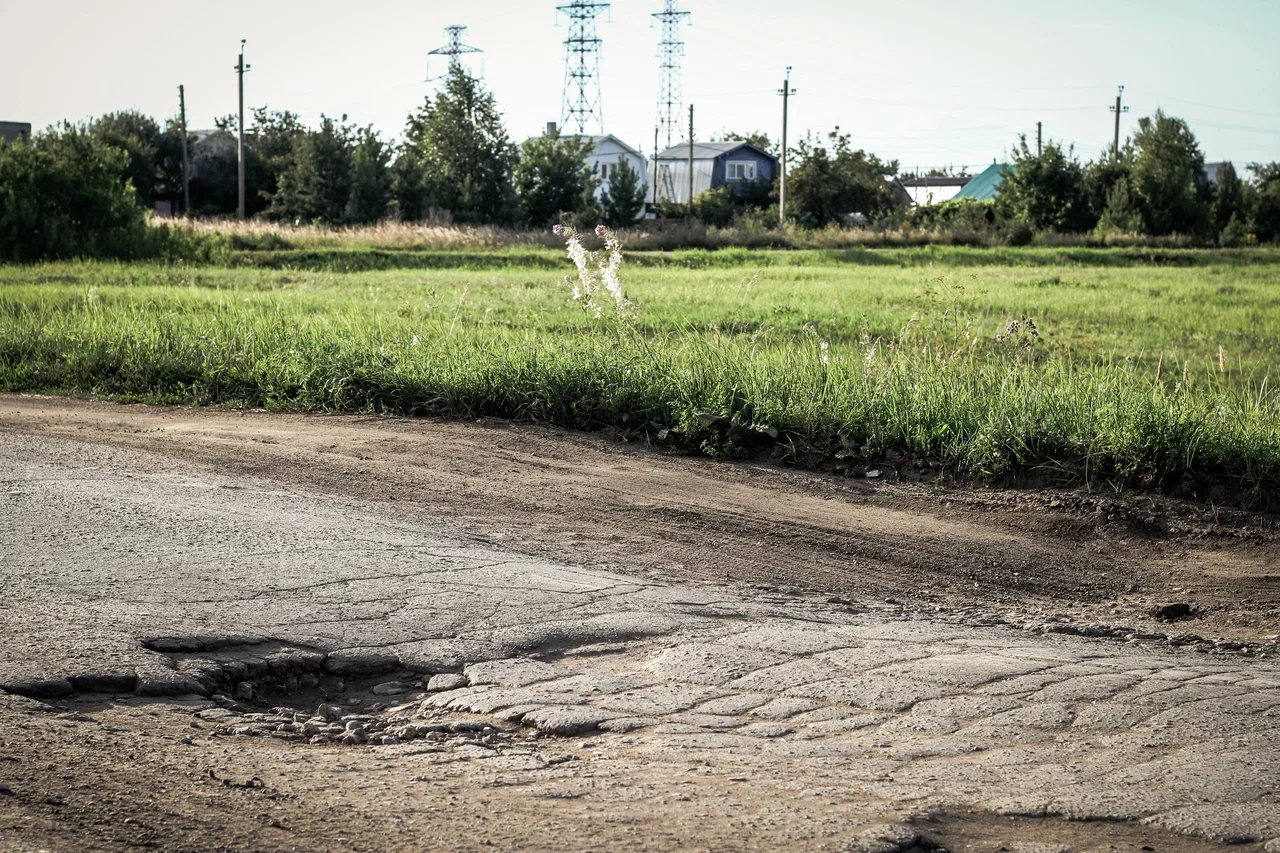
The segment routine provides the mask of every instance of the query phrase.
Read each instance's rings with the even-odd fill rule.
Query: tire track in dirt
[[[1072,619],[1143,625],[1152,603],[1194,596],[1202,617],[1187,630],[1248,639],[1273,636],[1280,622],[1276,540],[1224,535],[1214,542],[1144,535],[1098,522],[1090,506],[1046,492],[946,489],[921,485],[842,480],[753,464],[730,464],[668,455],[603,437],[491,421],[481,424],[415,419],[268,413],[120,405],[0,394],[0,430],[60,436],[199,462],[213,469],[267,478],[291,487],[385,502],[408,516],[436,516],[490,541],[587,566],[656,572],[668,577],[801,587],[847,596],[872,596],[931,606],[998,607],[1022,613],[1061,613]]]

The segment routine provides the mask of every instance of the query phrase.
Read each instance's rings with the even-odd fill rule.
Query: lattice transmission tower
[[[682,92],[681,60],[685,53],[685,43],[680,39],[681,25],[689,20],[691,12],[678,9],[679,0],[665,0],[665,8],[661,12],[653,13],[653,17],[661,22],[662,34],[659,43],[659,80],[657,122],[660,134],[665,132],[666,146],[671,147],[674,138],[678,140],[683,111]]]
[[[448,70],[452,72],[452,69],[461,65],[461,56],[466,54],[483,53],[481,49],[463,44],[462,35],[468,27],[459,25],[451,25],[444,28],[448,44],[428,52],[428,56],[447,56],[449,63]],[[428,80],[439,79],[430,77],[430,68],[428,65]]]
[[[576,125],[578,134],[584,134],[588,124],[594,122],[603,134],[604,129],[599,67],[599,57],[602,40],[597,36],[596,19],[611,4],[592,0],[574,0],[556,9],[569,18],[569,33],[564,43],[566,67],[561,124],[565,127]]]

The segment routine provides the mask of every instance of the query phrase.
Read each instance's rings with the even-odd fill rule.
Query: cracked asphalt
[[[222,812],[198,818],[173,805],[171,825],[215,827],[232,849],[408,849],[404,828],[441,826],[420,793],[428,784],[459,798],[451,827],[488,818],[467,832],[437,835],[441,848],[478,849],[485,840],[514,849],[912,849],[1203,849],[1227,843],[1280,853],[1280,664],[1240,643],[1221,648],[1029,631],[1019,621],[775,584],[685,579],[616,561],[611,570],[543,556],[460,525],[363,496],[346,496],[169,454],[32,430],[0,429],[0,578],[5,606],[0,611],[0,782],[0,844],[15,849],[123,849],[139,838],[104,813],[64,778],[78,760],[125,766],[150,795],[208,781],[190,750],[219,749],[219,761],[267,775],[287,761],[291,781],[276,779],[280,826],[294,826],[286,842],[236,827],[264,809],[253,790],[218,789]],[[389,786],[383,795],[342,792],[356,816],[343,828],[300,817],[304,807],[338,795],[318,781],[358,763],[368,784]],[[219,721],[205,741],[181,733],[186,719]],[[151,845],[186,850],[183,832],[157,833]],[[328,718],[286,694],[347,707]],[[378,823],[391,801],[402,822],[394,830]]]

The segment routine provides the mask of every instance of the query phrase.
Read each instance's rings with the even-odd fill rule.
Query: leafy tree
[[[181,182],[181,138],[176,129],[171,133],[163,132],[156,120],[135,110],[126,110],[105,114],[90,123],[90,134],[105,144],[123,150],[128,156],[127,175],[134,188],[140,203],[149,208],[160,198],[170,197],[175,184],[180,196]]]
[[[593,175],[587,159],[594,146],[588,138],[555,134],[530,139],[523,144],[520,158],[514,169],[514,179],[522,221],[532,227],[542,227],[553,223],[562,214],[576,214],[594,206],[594,191],[599,182]]]
[[[237,175],[238,171],[236,140],[230,131],[220,129],[189,148],[191,176],[190,187],[191,209],[203,214],[217,215],[235,212],[238,201]],[[248,192],[250,171],[246,169],[246,201],[247,213],[251,215],[262,207],[263,201]],[[253,163],[252,150],[246,150],[246,157],[249,164]]]
[[[1130,234],[1142,232],[1143,220],[1135,200],[1130,190],[1128,178],[1123,178],[1115,182],[1107,196],[1099,217],[1097,230],[1102,233],[1113,233]]]
[[[1115,186],[1121,182],[1128,182],[1132,155],[1131,146],[1127,146],[1117,163],[1109,149],[1103,151],[1097,160],[1084,167],[1085,188],[1091,213],[1094,218],[1100,220],[1108,204],[1108,200]]]
[[[506,133],[493,95],[462,66],[452,67],[443,90],[433,100],[429,95],[422,107],[408,118],[402,155],[412,157],[412,162],[397,170],[396,195],[402,217],[407,211],[446,210],[459,222],[502,223],[511,221],[515,206],[511,172],[519,154]]]
[[[295,141],[292,162],[280,178],[278,191],[273,195],[268,213],[272,218],[337,225],[344,222],[352,191],[353,133],[350,127],[322,115],[319,128],[300,137]]]
[[[780,156],[780,146],[771,140],[767,133],[758,130],[746,133],[738,132],[722,132],[716,141],[733,142],[745,142],[754,146],[762,151],[775,156]]]
[[[1152,235],[1183,234],[1192,235],[1205,233],[1209,222],[1210,189],[1204,179],[1204,158],[1193,133],[1183,120],[1165,115],[1160,109],[1152,115],[1139,120],[1139,127],[1132,140],[1131,186],[1147,233]]]
[[[387,215],[390,201],[392,180],[389,164],[391,159],[391,148],[371,126],[359,129],[351,156],[351,188],[344,220],[349,224],[368,224],[383,220]]]
[[[997,202],[998,209],[1007,219],[1025,222],[1035,230],[1074,233],[1090,230],[1097,223],[1089,208],[1084,170],[1071,148],[1064,149],[1051,140],[1038,155],[1031,152],[1024,134],[1013,154],[1014,168],[1007,171],[1001,184]]]
[[[1280,161],[1267,164],[1251,164],[1250,169],[1254,176],[1253,186],[1254,204],[1254,231],[1259,241],[1271,243],[1280,242]]]
[[[724,227],[730,225],[741,206],[732,189],[726,185],[721,187],[707,190],[700,194],[694,199],[693,208],[693,213],[700,221],[709,226]]]
[[[641,175],[624,159],[619,160],[617,169],[611,176],[601,196],[601,202],[605,223],[613,227],[620,227],[632,224],[644,208],[648,194],[648,186],[642,182]]]
[[[395,216],[402,221],[423,221],[432,213],[431,205],[432,200],[427,196],[425,188],[427,179],[426,167],[422,159],[415,149],[405,146],[401,146],[391,166],[391,195]]]
[[[10,144],[0,141],[0,259],[19,262],[72,257],[130,257],[138,252],[146,232],[144,215],[128,176],[134,165],[127,151],[104,143],[98,134],[67,124],[35,136],[29,144]]]
[[[252,153],[252,157],[246,157],[246,193],[267,203],[278,190],[280,179],[292,166],[296,147],[299,140],[308,134],[308,129],[300,120],[298,115],[290,111],[271,111],[265,107],[252,108],[252,123],[246,130],[246,146]]]
[[[1212,223],[1212,233],[1219,238],[1232,222],[1236,222],[1232,229],[1233,235],[1238,235],[1246,228],[1250,217],[1246,195],[1246,185],[1239,177],[1231,162],[1221,164],[1212,188],[1213,199],[1211,215]]]
[[[816,144],[808,136],[797,145],[796,152],[799,165],[789,174],[788,201],[797,217],[810,224],[821,227],[840,220],[843,216],[857,212],[873,219],[881,217],[899,205],[893,186],[886,179],[895,175],[898,169],[898,161],[882,161],[877,157],[862,150],[852,150],[849,135],[840,133],[838,127],[828,135],[826,144]]]

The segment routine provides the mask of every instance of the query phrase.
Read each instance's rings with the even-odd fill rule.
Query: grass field
[[[928,465],[984,477],[1023,476],[1159,488],[1218,500],[1273,505],[1280,499],[1280,400],[1270,379],[1280,366],[1280,257],[1277,253],[1052,249],[678,252],[634,255],[622,271],[628,294],[640,310],[631,324],[591,320],[570,300],[562,278],[570,269],[552,249],[425,253],[435,268],[328,273],[326,263],[247,260],[239,267],[79,264],[0,268],[0,388],[91,393],[131,399],[399,413],[513,417],[583,428],[621,426],[693,451],[735,456],[770,449],[795,462],[862,470],[867,464]],[[1032,318],[1041,334],[1028,349],[995,337],[1022,316]]]

